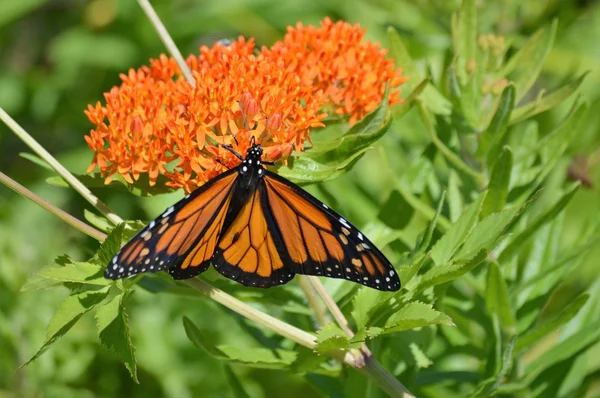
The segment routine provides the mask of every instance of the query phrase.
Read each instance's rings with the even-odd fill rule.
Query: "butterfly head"
[[[240,172],[242,175],[262,178],[264,175],[264,168],[263,164],[261,160],[263,151],[260,144],[254,144],[253,142],[251,146],[248,150],[246,156],[242,161],[240,165]]]

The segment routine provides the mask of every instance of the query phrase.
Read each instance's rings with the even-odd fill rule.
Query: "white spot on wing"
[[[155,220],[151,221],[148,227],[148,229],[152,229],[155,225],[155,221],[153,221]]]
[[[349,228],[350,228],[350,226],[348,222],[342,217],[340,217],[339,220],[343,225]]]
[[[163,212],[162,218],[165,218],[166,217],[174,211],[174,206],[169,207],[164,213]]]
[[[363,236],[361,232],[358,232],[358,235],[357,235],[360,240],[362,241],[363,240]]]

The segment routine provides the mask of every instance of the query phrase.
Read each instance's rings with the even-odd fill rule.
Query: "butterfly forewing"
[[[212,180],[170,208],[141,231],[120,250],[106,269],[105,278],[116,279],[144,272],[154,272],[167,269],[174,279],[184,279],[192,277],[207,269],[221,232],[231,197],[233,186],[237,176],[237,171],[233,169]]]
[[[289,268],[295,273],[340,278],[353,281],[376,289],[394,291],[400,289],[400,281],[393,267],[385,257],[364,235],[349,222],[305,191],[273,173],[267,172],[264,178],[264,182],[267,193],[268,206],[282,238],[283,244],[290,260]]]

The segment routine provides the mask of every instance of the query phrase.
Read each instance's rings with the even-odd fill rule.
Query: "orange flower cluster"
[[[168,185],[189,192],[230,167],[237,165],[238,160],[218,144],[229,144],[242,154],[246,153],[252,137],[262,144],[266,160],[273,161],[287,158],[293,150],[302,151],[311,128],[321,127],[327,111],[349,116],[352,125],[381,102],[386,83],[397,88],[405,79],[377,45],[361,42],[365,31],[345,23],[333,23],[327,18],[320,28],[299,26],[295,29],[290,28],[283,41],[256,53],[253,40],[240,39],[231,43],[218,42],[211,48],[202,46],[199,56],[191,56],[185,61],[196,79],[194,88],[184,79],[174,59],[162,55],[151,63],[120,77],[123,83],[104,94],[106,105],[89,106],[85,113],[95,127],[85,139],[95,154],[88,173],[98,167],[108,183],[115,174],[119,174],[131,184],[146,172],[152,186],[160,173],[169,179]],[[390,103],[399,102],[397,89],[390,97]]]
[[[324,92],[329,102],[334,108],[335,114],[350,115],[349,125],[353,125],[380,104],[384,94],[386,82],[390,82],[390,88],[396,88],[406,81],[407,77],[401,76],[401,69],[394,69],[394,61],[385,58],[387,50],[381,49],[379,44],[363,40],[366,30],[361,30],[358,24],[353,25],[342,21],[335,23],[326,17],[321,23],[321,27],[304,26],[299,22],[295,28],[289,27],[283,41],[275,43],[271,49],[262,51],[276,54],[293,66],[298,74],[313,79],[315,88]],[[400,102],[400,90],[392,90],[388,101],[392,104]]]

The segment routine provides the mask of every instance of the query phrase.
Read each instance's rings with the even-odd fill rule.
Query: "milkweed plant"
[[[179,315],[189,349],[224,362],[234,396],[249,396],[237,374],[243,367],[277,369],[301,375],[323,396],[422,396],[576,396],[584,391],[587,375],[568,371],[600,337],[600,319],[590,306],[591,291],[546,310],[562,282],[600,238],[598,219],[593,219],[570,248],[560,244],[565,208],[580,188],[578,177],[567,172],[564,160],[571,138],[577,135],[588,106],[577,97],[585,76],[578,76],[549,91],[535,85],[556,36],[556,20],[518,43],[493,32],[478,32],[475,0],[465,0],[449,22],[452,43],[436,71],[413,60],[401,34],[390,26],[387,44],[368,41],[361,26],[326,18],[316,26],[297,23],[275,44],[259,47],[251,37],[223,40],[182,58],[147,2],[141,1],[169,52],[120,74],[121,82],[84,110],[92,128],[80,137],[88,144],[91,160],[87,175],[72,175],[2,110],[2,119],[36,154],[29,157],[57,172],[52,184],[69,184],[97,210],[85,212],[85,221],[74,218],[2,175],[3,182],[98,241],[98,251],[82,262],[64,255],[32,276],[20,290],[34,296],[36,290],[66,288],[69,292],[48,323],[45,342],[22,366],[36,360],[89,313],[94,317],[100,343],[114,354],[114,367],[122,361],[134,382],[145,383],[137,368],[150,358],[136,356],[136,333],[129,321],[138,316],[133,293],[154,295],[156,301],[174,297],[194,305],[193,297],[214,301],[230,309],[221,317],[235,317],[241,335],[226,341],[217,338],[197,312]],[[347,282],[299,275],[292,283],[266,290],[246,288],[211,271],[183,282],[158,274],[113,281],[103,278],[103,270],[120,248],[145,222],[121,219],[89,190],[103,185],[139,196],[156,196],[171,192],[189,193],[239,162],[222,144],[235,145],[244,154],[253,135],[261,141],[265,160],[275,162],[274,170],[342,211],[345,195],[363,204],[348,215],[391,260],[403,284],[399,292],[383,292]],[[552,125],[539,125],[535,115],[560,107],[565,115]],[[378,199],[364,193],[377,184],[386,186],[387,197]],[[330,187],[331,181],[350,172],[356,179]],[[375,157],[376,168],[362,166],[364,156]],[[253,134],[237,134],[248,127]],[[156,330],[156,340],[165,334]]]

